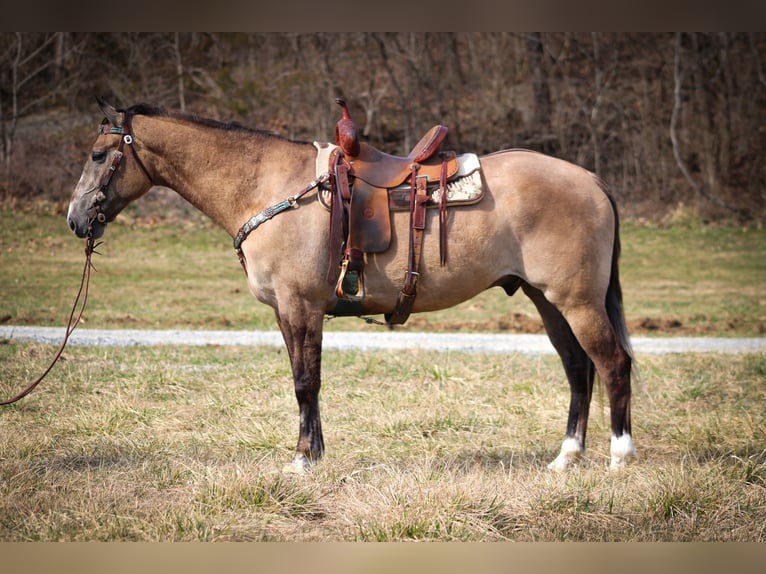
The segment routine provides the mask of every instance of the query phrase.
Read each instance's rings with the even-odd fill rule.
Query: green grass
[[[166,218],[143,214],[131,207],[110,225],[97,257],[85,325],[92,328],[276,329],[273,310],[252,298],[228,236],[197,212]],[[766,333],[766,231],[761,227],[651,226],[625,222],[622,234],[623,253],[621,273],[628,323],[633,333],[756,336]],[[0,323],[62,326],[76,292],[82,267],[84,243],[68,231],[62,208],[44,204],[25,206],[0,204]],[[411,330],[506,332],[541,332],[542,327],[534,307],[521,293],[510,299],[498,287],[449,310],[412,316],[403,328]],[[379,329],[351,317],[328,322],[327,329]]]
[[[528,541],[766,541],[766,356],[643,356],[644,385],[636,390],[632,417],[640,461],[617,474],[607,472],[609,439],[607,407],[594,397],[589,432],[588,459],[568,474],[549,473],[545,465],[555,456],[565,425],[568,393],[558,359],[454,353],[325,353],[322,405],[327,457],[303,478],[281,474],[280,467],[290,459],[297,435],[297,411],[285,352],[269,348],[197,347],[72,348],[43,385],[22,402],[0,412],[0,540],[156,540],[399,541],[403,540]],[[7,395],[50,354],[50,346],[7,342],[0,346],[0,393]]]
[[[177,327],[215,329],[232,328],[274,329],[273,311],[257,303],[248,292],[246,282],[227,235],[200,216],[163,222],[155,226],[145,220],[131,219],[130,212],[110,226],[94,262],[95,267],[85,324],[90,327],[135,328]],[[59,325],[67,315],[78,287],[84,258],[84,241],[78,239],[68,230],[63,214],[41,212],[16,214],[4,209],[0,214],[0,266],[3,270],[0,287],[5,296],[0,306],[0,317],[5,323]]]
[[[661,228],[626,224],[622,238],[623,250],[622,279],[628,317],[661,320],[674,320],[693,333],[722,335],[733,334],[752,336],[766,334],[766,231],[761,227],[746,228],[703,226]]]

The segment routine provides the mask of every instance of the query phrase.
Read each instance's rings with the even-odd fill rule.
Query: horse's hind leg
[[[286,306],[287,311],[283,313],[277,312],[277,320],[285,342],[292,366],[295,392],[299,407],[299,436],[294,457],[291,463],[284,468],[285,472],[300,472],[323,456],[324,447],[319,408],[319,402],[323,316],[321,312],[300,312],[300,305]]]
[[[577,340],[565,318],[543,295],[541,291],[526,284],[522,284],[523,291],[532,300],[541,316],[549,338],[560,357],[570,386],[570,404],[565,436],[559,454],[547,467],[552,470],[563,471],[581,458],[585,451],[585,443],[594,376],[595,372],[592,362]]]
[[[606,388],[610,402],[611,436],[611,458],[610,469],[615,470],[624,467],[629,460],[637,457],[631,435],[630,403],[631,399],[631,377],[632,358],[615,331],[604,308],[582,304],[573,308],[564,310],[564,314],[573,332],[593,363]]]

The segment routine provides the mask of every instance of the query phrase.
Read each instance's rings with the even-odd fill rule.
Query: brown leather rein
[[[48,374],[60,358],[71,335],[81,320],[87,303],[91,271],[94,267],[91,260],[95,250],[101,243],[96,243],[92,233],[92,226],[95,221],[106,223],[106,217],[99,206],[106,198],[106,191],[113,176],[124,156],[124,145],[129,145],[137,163],[150,182],[153,183],[151,177],[132,146],[133,138],[131,132],[131,116],[126,113],[123,127],[111,126],[106,119],[99,127],[99,134],[109,133],[122,135],[111,164],[104,174],[93,204],[89,211],[90,220],[85,249],[86,258],[82,274],[80,287],[72,307],[67,324],[64,337],[58,349],[49,365],[43,373],[24,390],[12,398],[0,402],[0,406],[10,405],[18,401],[33,391]]]
[[[79,323],[85,309],[87,302],[91,270],[93,267],[91,259],[93,253],[98,253],[94,250],[101,244],[95,242],[91,234],[87,236],[85,252],[86,254],[86,259],[82,274],[81,284],[70,313],[64,337],[60,346],[46,370],[33,382],[24,390],[12,398],[0,402],[1,406],[9,405],[18,401],[33,391],[36,386],[43,380],[52,369],[61,356],[70,336]],[[82,296],[82,304],[79,303]],[[80,307],[78,312],[78,304]]]

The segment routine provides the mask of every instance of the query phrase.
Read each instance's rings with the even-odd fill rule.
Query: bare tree
[[[6,177],[9,173],[11,161],[14,150],[14,141],[19,118],[42,101],[52,96],[52,92],[31,95],[24,99],[25,88],[36,78],[45,72],[49,67],[53,67],[60,58],[56,57],[54,45],[61,33],[47,34],[38,39],[18,32],[11,35],[4,35],[7,42],[0,59],[4,73],[2,84],[7,87],[0,96],[0,132],[2,136],[2,156]]]
[[[382,64],[388,74],[391,84],[398,96],[399,103],[403,118],[404,144],[404,149],[410,149],[412,142],[412,133],[413,129],[411,95],[406,82],[402,82],[399,78],[399,74],[395,71],[390,53],[393,47],[397,52],[401,51],[395,36],[388,34],[373,33],[373,38],[378,46]]]
[[[174,32],[173,43],[173,51],[175,56],[179,106],[182,111],[186,110],[184,77],[184,69],[180,47],[179,32]]]
[[[673,155],[677,165],[690,187],[698,194],[720,206],[733,211],[741,211],[738,207],[721,199],[709,191],[704,183],[698,182],[692,175],[683,157],[679,135],[679,120],[683,105],[683,86],[686,75],[686,71],[683,65],[683,33],[679,32],[675,36],[674,65],[674,94],[673,105],[669,129],[672,145]]]
[[[594,160],[594,172],[602,175],[602,157],[600,121],[599,115],[602,109],[606,94],[618,70],[619,58],[619,51],[614,48],[612,61],[608,70],[604,70],[598,33],[591,33],[594,77],[593,94],[585,111],[591,138]]]
[[[545,52],[541,32],[525,34],[525,43],[529,70],[532,80],[534,99],[534,114],[533,123],[538,133],[529,141],[533,144],[539,142],[540,151],[551,153],[552,138],[548,137],[552,134],[551,121],[552,104],[547,69],[545,62]]]

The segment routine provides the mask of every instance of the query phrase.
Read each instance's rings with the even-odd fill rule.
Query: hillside
[[[313,33],[1,33],[0,38],[0,131],[2,135],[0,197],[26,200],[38,197],[65,203],[77,178],[100,117],[93,96],[102,95],[117,105],[126,106],[143,101],[270,130],[292,139],[331,140],[338,111],[333,98],[346,97],[364,139],[390,152],[405,152],[431,126],[439,122],[450,127],[447,148],[484,153],[511,147],[527,147],[568,159],[598,173],[613,188],[624,216],[656,219],[689,216],[704,220],[761,220],[766,212],[766,169],[762,160],[766,144],[766,33]]]

